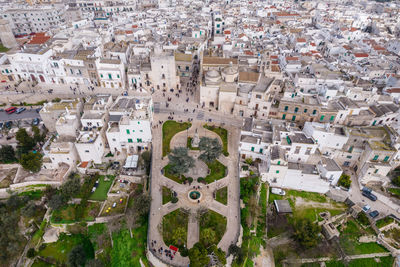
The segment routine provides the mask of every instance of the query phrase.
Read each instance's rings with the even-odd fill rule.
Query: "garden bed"
[[[172,245],[179,248],[181,250],[186,246],[187,240],[188,216],[182,209],[178,209],[164,216],[162,220],[162,234],[165,245],[168,247]]]
[[[171,201],[172,199],[172,191],[168,188],[164,186],[162,188],[162,203],[163,205]]]
[[[219,135],[222,141],[223,149],[223,155],[225,156],[229,156],[228,147],[228,131],[225,129],[221,127],[210,126],[210,125],[205,124],[204,127],[205,128]]]
[[[227,196],[228,188],[226,187],[224,187],[216,191],[216,194],[215,199],[219,202],[225,205],[227,205],[228,198]]]
[[[208,247],[214,244],[217,245],[223,236],[226,230],[226,226],[227,220],[225,216],[213,211],[209,210],[203,214],[200,214],[199,223],[200,230],[199,237],[200,242],[206,247]]]
[[[100,210],[100,208],[101,204],[96,202],[88,202],[87,206],[84,208],[82,218],[77,218],[77,214],[76,213],[78,206],[78,204],[70,204],[58,210],[54,210],[51,217],[51,221],[52,223],[61,224],[68,224],[73,223],[79,221],[94,221]]]
[[[210,172],[205,178],[205,182],[207,183],[211,183],[217,180],[224,178],[226,175],[226,166],[217,160],[214,160],[214,161],[210,163],[206,163],[208,167]]]
[[[165,122],[164,123],[162,128],[163,138],[163,148],[162,146],[163,152],[163,156],[166,156],[170,151],[170,142],[174,135],[191,127],[191,123],[187,122],[181,123],[175,121],[169,120]]]

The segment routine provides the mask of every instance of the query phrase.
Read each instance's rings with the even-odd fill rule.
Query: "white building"
[[[106,133],[106,136],[112,153],[126,149],[129,155],[144,149],[148,149],[150,143],[152,139],[151,129],[152,111],[152,100],[148,98],[141,98],[143,99],[128,97],[118,97],[110,110],[110,115],[109,126]]]
[[[123,62],[119,59],[96,59],[96,65],[99,78],[102,87],[109,88],[125,88],[125,68]]]
[[[95,130],[90,131],[81,131],[75,143],[76,148],[78,153],[81,160],[82,161],[92,162],[96,164],[101,164],[105,149],[105,142],[101,136],[99,131]]]

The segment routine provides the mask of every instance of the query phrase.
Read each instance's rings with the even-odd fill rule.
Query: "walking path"
[[[168,163],[167,157],[162,158],[162,127],[153,127],[153,154],[151,186],[151,190],[152,200],[150,212],[150,219],[148,237],[149,242],[156,241],[156,245],[167,248],[163,240],[161,231],[162,227],[162,220],[163,216],[179,208],[183,208],[190,211],[188,227],[187,247],[191,248],[199,239],[200,230],[196,212],[200,209],[209,209],[219,213],[227,218],[226,232],[218,244],[218,246],[226,252],[232,243],[236,243],[239,232],[240,223],[239,210],[239,187],[238,164],[238,152],[237,147],[239,142],[240,132],[237,126],[241,126],[241,122],[231,117],[224,122],[232,121],[235,126],[223,125],[228,131],[228,145],[229,157],[221,156],[218,160],[227,167],[228,173],[226,177],[207,185],[199,184],[196,180],[190,185],[180,184],[169,179],[162,175],[161,171]],[[197,128],[199,136],[218,137],[215,133],[205,129],[200,121],[193,120],[191,128],[187,131],[182,132],[176,135],[171,141],[171,147],[186,145],[187,136],[193,136]],[[178,252],[173,260],[159,254],[156,249],[153,253],[157,258],[168,264],[175,266],[186,266],[190,263],[188,257],[181,257]],[[162,187],[165,186],[176,192],[179,200],[176,204],[168,203],[162,206]],[[213,192],[228,185],[228,207],[213,199]],[[181,111],[174,112],[174,119],[178,121],[182,120],[187,121],[188,117],[198,117],[198,112],[185,112]],[[198,189],[202,195],[200,203],[189,200],[188,196],[188,192],[199,185],[202,188]],[[162,121],[166,121],[168,114],[160,114],[156,113],[154,116],[154,122]],[[198,150],[189,152],[194,155],[199,154]],[[209,116],[223,121],[223,116],[215,117]]]

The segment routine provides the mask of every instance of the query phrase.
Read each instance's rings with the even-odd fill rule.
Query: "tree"
[[[15,152],[14,148],[12,146],[8,145],[2,145],[0,149],[0,163],[11,163],[16,161]]]
[[[73,176],[69,178],[68,178],[66,182],[61,186],[60,191],[61,195],[67,199],[68,200],[70,199],[79,193],[81,189],[80,178]]]
[[[64,197],[60,194],[56,194],[52,196],[48,204],[51,209],[56,210],[57,210],[64,206],[67,202]]]
[[[365,226],[369,225],[369,220],[366,214],[363,211],[359,213],[357,217],[357,219],[361,224]]]
[[[222,249],[217,247],[217,245],[213,244],[215,245],[213,245],[207,249],[209,254],[214,254],[217,258],[219,262],[220,263],[216,265],[219,266],[225,266],[226,264],[226,254]]]
[[[338,185],[341,186],[342,186],[346,188],[350,188],[351,183],[351,179],[349,175],[343,174],[342,174],[338,182]]]
[[[217,138],[212,139],[207,137],[202,137],[199,143],[199,147],[200,151],[203,151],[199,158],[204,161],[208,163],[209,163],[215,160],[221,155],[222,151],[222,146]]]
[[[35,145],[34,139],[28,134],[25,128],[21,128],[17,131],[16,135],[16,139],[18,142],[18,146],[17,144],[18,149],[20,152],[20,154],[23,154],[28,152],[32,150]]]
[[[216,239],[216,235],[215,231],[211,228],[206,228],[202,230],[201,238],[200,242],[205,246],[207,247],[214,243],[215,243]]]
[[[398,177],[393,178],[392,183],[397,186],[400,186],[400,176],[396,176]]]
[[[137,197],[136,198],[134,202],[133,208],[135,213],[137,217],[143,216],[148,214],[150,207],[151,201],[151,197],[148,195],[143,193]]]
[[[77,245],[79,246],[74,247],[68,255],[68,264],[73,267],[80,267],[85,265],[86,259],[86,254],[82,245]]]
[[[195,166],[194,162],[195,162],[193,158],[192,157],[188,155],[188,149],[184,147],[177,147],[179,148],[174,148],[168,156],[169,160],[170,170],[171,172],[180,176],[185,173],[189,171],[189,169],[194,167]]]
[[[42,163],[42,155],[39,153],[30,152],[26,154],[22,154],[20,161],[21,166],[26,170],[34,172],[36,172],[40,171]]]
[[[200,267],[207,266],[210,260],[209,256],[208,258],[208,253],[207,251],[202,244],[198,242],[190,249],[189,250],[190,267]]]
[[[299,242],[302,247],[309,248],[316,246],[318,244],[319,240],[320,227],[318,225],[307,219],[300,219],[294,223],[294,229],[293,238]]]
[[[41,134],[41,133],[40,129],[36,126],[32,126],[32,130],[34,134],[33,137],[34,142],[36,143],[43,142],[45,138],[46,133]]]
[[[35,249],[34,248],[30,248],[27,252],[27,256],[28,258],[32,258],[35,257],[36,253]]]
[[[151,160],[152,156],[150,151],[145,151],[141,154],[141,158],[143,162],[143,164],[146,170],[146,174],[149,175],[150,173],[151,164]]]
[[[28,217],[34,217],[40,209],[40,207],[35,204],[34,201],[30,201],[26,206],[22,208],[21,213],[23,216]]]
[[[172,234],[173,240],[173,244],[180,246],[184,244],[187,238],[187,234],[186,229],[185,229],[182,227],[178,227],[173,230],[173,236]]]

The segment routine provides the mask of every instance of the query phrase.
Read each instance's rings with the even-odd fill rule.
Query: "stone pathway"
[[[191,212],[189,216],[188,231],[189,235],[188,233],[187,242],[187,246],[189,249],[193,247],[193,245],[199,241],[199,223],[197,217],[197,213],[195,212]]]

